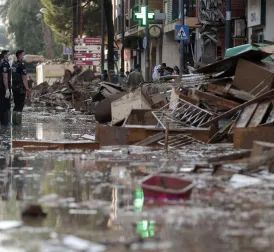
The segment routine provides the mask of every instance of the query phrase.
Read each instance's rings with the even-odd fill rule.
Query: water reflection
[[[64,140],[64,132],[61,125],[56,125],[56,123],[52,122],[54,123],[46,123],[48,124],[41,123],[37,123],[36,126],[36,139],[39,140]]]
[[[26,165],[26,161],[22,160],[19,159],[21,158],[17,155],[12,156],[6,155],[5,159],[0,159],[1,165],[0,163],[1,178],[2,176],[0,191],[3,200],[7,200],[12,198],[15,194],[15,199],[20,201],[24,200],[24,177],[25,173],[24,168]]]
[[[28,221],[26,225],[37,226],[42,225],[45,227],[52,228],[58,233],[69,233],[74,234],[88,240],[95,240],[99,242],[105,242],[111,238],[111,242],[118,241],[120,237],[125,237],[118,243],[122,244],[133,240],[137,241],[138,237],[146,238],[155,236],[155,221],[146,219],[122,225],[116,222],[121,219],[121,210],[135,206],[135,212],[141,212],[143,208],[144,196],[141,188],[137,188],[136,193],[130,184],[131,176],[126,169],[120,166],[116,166],[114,170],[107,164],[102,165],[93,154],[53,153],[41,153],[39,154],[25,154],[7,155],[0,159],[0,169],[1,175],[0,190],[2,198],[0,202],[0,221],[11,219],[19,220],[23,208],[27,204],[40,202],[47,213],[47,218],[42,222],[34,224]],[[90,231],[96,230],[97,235]],[[105,236],[109,231],[111,234]]]

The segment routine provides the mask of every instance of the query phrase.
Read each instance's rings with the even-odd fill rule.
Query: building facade
[[[198,62],[202,62],[208,64],[214,62],[218,56],[224,57],[225,51],[225,21],[226,15],[225,0],[220,0],[210,1],[210,5],[207,0],[184,0],[185,8],[185,24],[190,27],[190,39],[185,43],[186,61],[194,64]],[[180,0],[148,0],[149,6],[149,11],[153,12],[157,15],[155,20],[150,21],[150,26],[158,26],[161,30],[161,36],[150,39],[150,54],[151,64],[150,68],[151,74],[155,66],[164,62],[171,67],[178,66],[180,61],[180,50],[179,42],[175,40],[175,26],[180,23]],[[142,0],[124,0],[125,34],[125,41],[124,45],[125,53],[125,70],[128,71],[133,68],[136,63],[140,64],[144,74],[145,64],[145,55],[143,43],[145,35],[145,28],[141,26],[139,22],[135,21],[134,15],[145,2]],[[233,47],[247,42],[246,7],[246,0],[231,0],[232,4],[231,10]],[[121,40],[122,21],[121,4],[121,0],[113,0],[115,32],[117,41]],[[252,0],[255,1],[266,1],[264,0]],[[165,18],[157,18],[160,16]]]
[[[247,12],[248,35],[249,42],[258,43],[274,44],[274,31],[273,27],[274,17],[274,1],[272,0],[248,0],[246,13]]]
[[[225,0],[220,0],[211,1],[211,4],[206,4],[208,0],[197,0],[198,15],[199,23],[202,25],[196,31],[196,50],[197,48],[196,60],[207,64],[211,63],[215,61],[217,57],[224,57],[225,53],[225,31],[226,9]],[[245,0],[231,0],[231,8],[232,36],[232,46],[237,46],[246,43],[246,28],[245,5]]]

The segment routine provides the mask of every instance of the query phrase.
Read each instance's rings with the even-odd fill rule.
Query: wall
[[[168,32],[170,33],[165,33],[163,36],[163,45],[162,58],[162,62],[166,63],[168,67],[169,66],[172,67],[180,65],[180,58],[179,47],[179,43],[176,42],[174,36],[174,32]]]
[[[149,4],[149,9],[150,11],[159,10],[162,12],[163,10],[163,2],[160,0],[148,0]]]
[[[234,17],[244,17],[245,15],[245,0],[232,0],[231,3],[231,16]]]
[[[273,27],[274,23],[274,0],[266,0],[266,24],[264,30],[264,38],[265,40],[274,42],[274,31]]]

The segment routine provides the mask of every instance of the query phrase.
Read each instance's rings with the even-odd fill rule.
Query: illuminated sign
[[[153,20],[155,18],[155,14],[151,12],[148,12],[148,7],[146,6],[141,6],[140,8],[140,12],[135,13],[134,15],[135,19],[141,22],[141,26],[146,26],[149,21],[149,20]],[[148,16],[148,21],[147,18],[147,14]]]

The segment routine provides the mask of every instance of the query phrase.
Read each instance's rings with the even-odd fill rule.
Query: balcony
[[[168,20],[168,24],[169,23],[173,22],[179,19],[179,17],[180,3],[179,5],[180,0],[170,0],[169,3],[170,4],[169,8],[170,8],[168,12],[169,16],[167,20]],[[190,1],[190,0],[188,1],[183,1],[185,2],[184,11],[185,9],[184,14],[186,18],[191,17],[196,17],[196,5],[195,1]]]
[[[165,5],[165,11],[167,14],[167,18],[165,24],[164,30],[165,34],[167,32],[174,31],[175,27],[175,25],[180,24],[179,16],[180,4],[180,0],[166,0]],[[188,25],[193,28],[195,27],[199,27],[198,23],[198,19],[196,15],[196,0],[186,0],[184,1],[184,5],[185,25]]]

